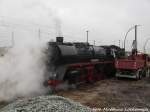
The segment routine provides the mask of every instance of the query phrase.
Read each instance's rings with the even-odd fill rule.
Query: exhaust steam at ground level
[[[21,43],[17,44],[13,47],[8,49],[7,53],[4,54],[4,56],[0,57],[0,101],[8,101],[18,97],[26,97],[38,95],[46,93],[46,90],[44,86],[43,85],[46,68],[45,64],[46,58],[44,51],[46,48],[46,43],[40,43],[30,38],[29,40],[25,41],[23,40]]]

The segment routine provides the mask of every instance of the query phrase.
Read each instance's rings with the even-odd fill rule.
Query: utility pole
[[[89,31],[87,29],[86,33],[87,31],[87,44],[88,42],[88,35]]]
[[[137,25],[135,25],[135,48],[137,54]]]
[[[93,42],[93,45],[95,45],[95,39]]]

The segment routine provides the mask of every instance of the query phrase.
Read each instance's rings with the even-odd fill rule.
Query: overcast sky
[[[51,32],[55,30],[60,30],[61,27],[62,34],[66,40],[71,41],[86,41],[86,30],[89,30],[89,39],[92,44],[94,39],[97,45],[102,44],[114,44],[119,45],[119,40],[123,41],[125,34],[129,28],[136,24],[143,25],[138,28],[138,47],[143,50],[143,45],[146,39],[150,37],[150,0],[0,0],[0,22],[26,25],[27,24],[31,24],[35,25],[48,26],[47,29],[51,30],[46,32]],[[134,31],[131,31],[127,38],[128,45],[127,43],[127,49],[131,48],[131,44],[134,37]],[[50,38],[55,38],[56,35],[51,35]],[[150,50],[149,44],[147,47]]]

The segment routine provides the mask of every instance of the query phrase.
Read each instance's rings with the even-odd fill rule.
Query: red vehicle
[[[140,53],[138,53],[137,46],[137,25],[135,25],[135,40],[133,40],[132,47],[132,54],[129,56],[128,57],[116,60],[115,65],[117,71],[116,73],[116,77],[122,77],[131,78],[138,79],[136,80],[143,78],[141,77],[149,76],[150,74],[150,63],[149,65],[150,61],[150,57],[146,54]],[[125,39],[124,41],[124,53],[125,51]],[[126,40],[126,37],[125,38]]]
[[[137,79],[137,80],[142,78],[143,77],[149,76],[150,67],[149,60],[150,62],[148,55],[144,54],[135,54],[137,55],[133,55],[126,57],[128,58],[116,60],[115,65],[117,70],[116,77],[120,77],[131,78]]]

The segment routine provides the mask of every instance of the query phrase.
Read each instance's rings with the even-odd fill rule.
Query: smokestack
[[[56,41],[57,43],[61,43],[62,45],[63,41],[63,38],[65,37],[56,37]]]

